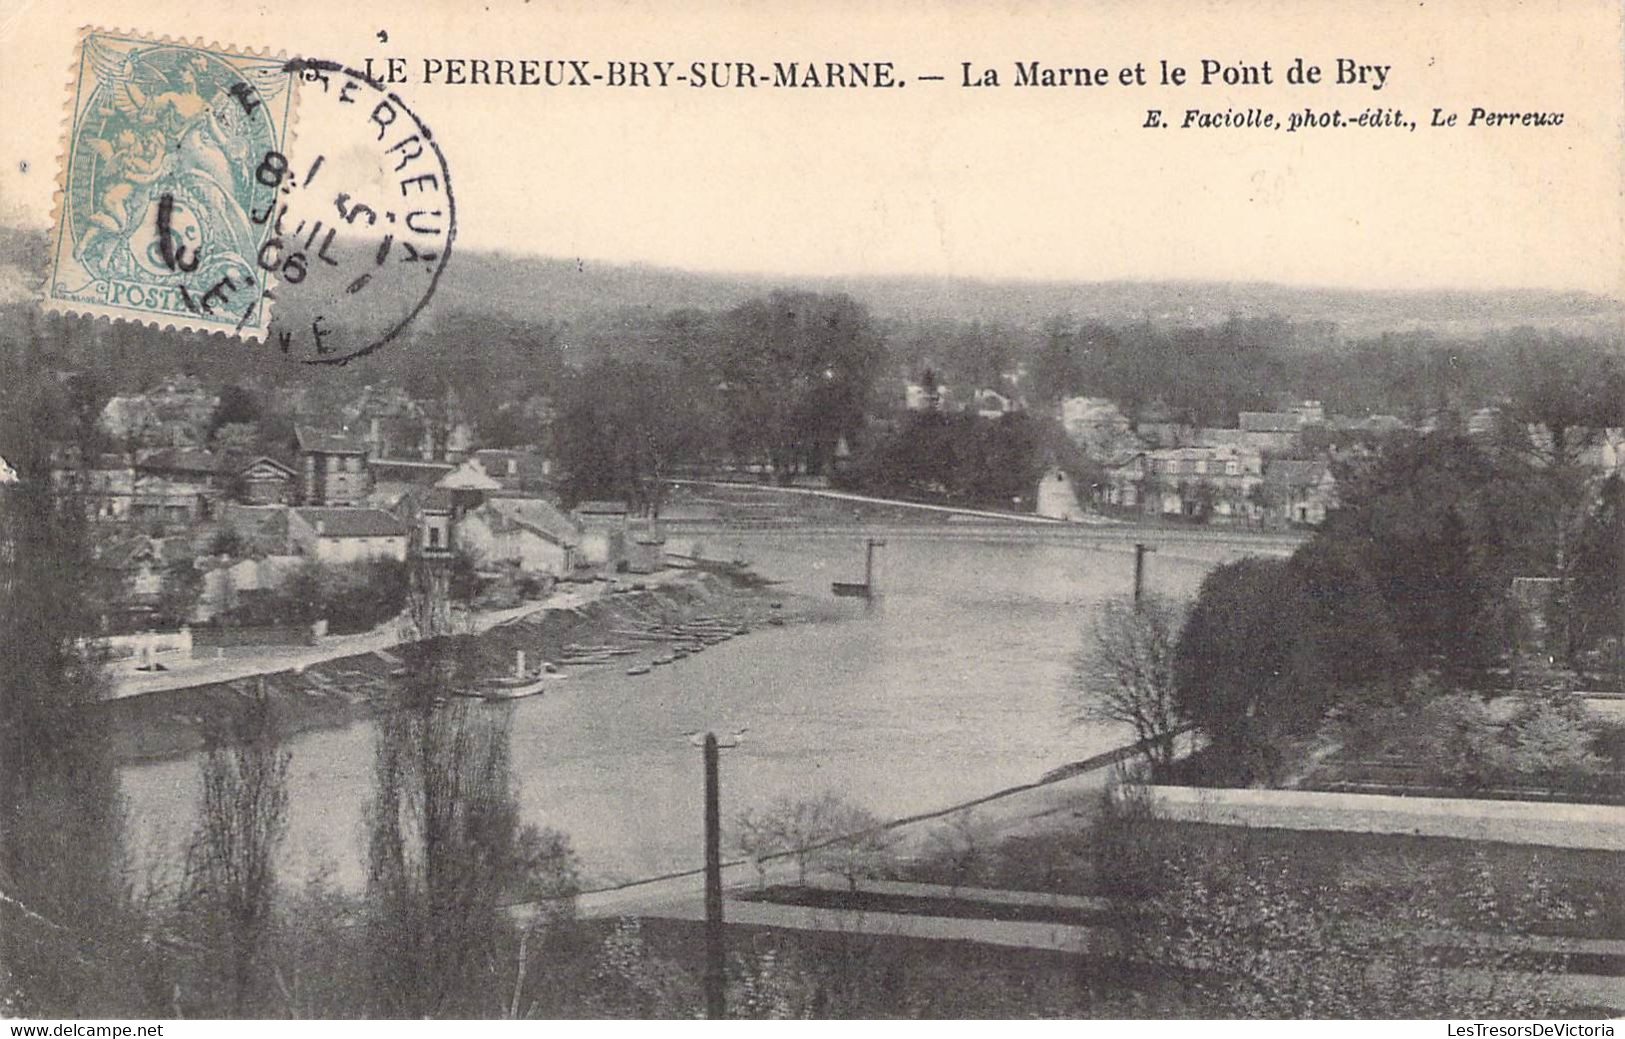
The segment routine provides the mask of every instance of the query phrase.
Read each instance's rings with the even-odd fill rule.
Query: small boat
[[[528,684],[515,686],[497,685],[488,686],[475,692],[474,695],[486,700],[512,700],[541,694],[548,680],[544,678],[536,680]]]
[[[655,658],[651,662],[652,665],[659,666],[667,665],[673,663],[677,659],[675,655],[667,655]]]
[[[650,666],[644,665],[638,665],[627,669],[625,673],[629,676],[637,676],[649,674],[651,670]]]

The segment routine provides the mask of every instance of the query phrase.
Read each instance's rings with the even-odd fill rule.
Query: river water
[[[646,676],[629,677],[610,667],[560,683],[542,697],[480,709],[511,711],[513,771],[524,818],[568,833],[590,882],[610,883],[699,866],[702,861],[701,752],[680,734],[688,730],[747,731],[739,746],[722,752],[723,819],[781,796],[802,797],[830,790],[887,818],[943,807],[1037,778],[1048,769],[1122,744],[1125,730],[1075,724],[1067,680],[1093,604],[1132,589],[1131,553],[991,535],[985,540],[893,536],[877,553],[878,601],[838,600],[834,620],[761,628]],[[360,886],[363,807],[370,795],[374,732],[364,722],[345,729],[304,734],[292,740],[289,827],[283,874],[291,881],[323,866],[344,886]],[[710,538],[713,556],[741,553],[786,592],[830,600],[829,581],[862,579],[862,535],[749,534]],[[125,769],[132,849],[138,862],[175,861],[177,843],[191,827],[197,792],[197,757]],[[1150,558],[1148,588],[1183,599],[1192,595],[1212,561],[1165,553]]]

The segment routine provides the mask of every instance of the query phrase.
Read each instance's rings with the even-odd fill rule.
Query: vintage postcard
[[[1613,1036],[1625,998],[1625,14],[1611,0],[807,2],[505,0],[208,5],[88,0],[0,7],[0,1015],[47,1035],[186,1036],[234,1020],[656,1020],[1095,1019],[1112,1033],[1384,1018],[1411,1035]]]

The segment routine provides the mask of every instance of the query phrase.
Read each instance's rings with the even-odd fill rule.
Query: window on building
[[[436,527],[430,527],[428,530],[428,544],[430,548],[436,548],[440,547],[441,535],[440,529]]]

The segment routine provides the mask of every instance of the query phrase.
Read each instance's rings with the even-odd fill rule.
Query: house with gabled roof
[[[545,458],[535,451],[511,449],[481,449],[473,452],[471,457],[480,464],[485,472],[505,490],[541,493],[550,475],[550,467]]]
[[[461,516],[456,527],[456,543],[471,552],[483,567],[512,566],[526,574],[545,574],[560,578],[568,574],[577,566],[577,554],[582,542],[582,531],[571,517],[546,500],[530,496],[489,496],[483,504]]]
[[[239,467],[235,475],[236,497],[241,503],[253,505],[288,504],[293,500],[298,474],[293,468],[269,456],[261,455]]]
[[[222,495],[218,458],[209,451],[187,448],[168,448],[139,454],[135,462],[130,518],[138,522],[157,522],[169,526],[184,526],[213,515],[215,502]]]
[[[404,521],[382,509],[343,507],[299,507],[289,511],[289,536],[307,557],[326,563],[347,563],[378,559],[391,559],[402,561],[406,560],[410,529]]]
[[[1275,523],[1298,525],[1318,525],[1324,521],[1329,510],[1337,506],[1336,481],[1326,460],[1269,460],[1264,464],[1262,494],[1265,504],[1266,519]]]

